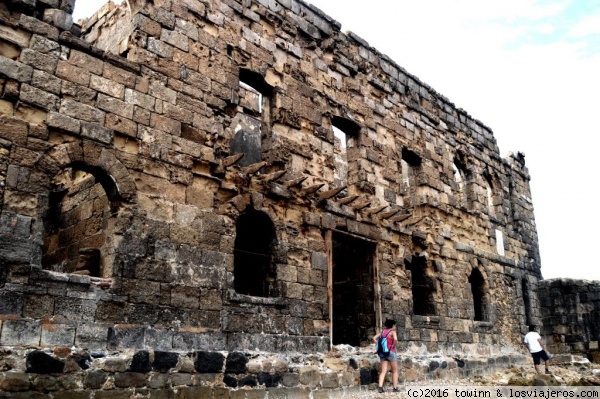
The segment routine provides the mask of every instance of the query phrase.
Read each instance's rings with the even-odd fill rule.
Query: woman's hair
[[[396,321],[392,319],[387,319],[384,324],[386,328],[392,328],[395,324],[396,326]]]

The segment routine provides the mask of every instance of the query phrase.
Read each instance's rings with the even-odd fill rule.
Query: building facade
[[[491,130],[354,34],[340,32],[340,23],[302,0],[141,0],[106,6],[79,26],[72,21],[73,0],[13,0],[0,4],[0,222],[0,337],[3,347],[39,349],[34,354],[43,358],[50,348],[70,347],[95,351],[139,351],[152,357],[195,352],[196,371],[215,356],[228,364],[255,351],[274,353],[325,353],[337,345],[366,348],[387,317],[397,320],[401,353],[500,355],[518,346],[527,324],[541,324],[536,287],[541,277],[538,244],[527,169],[521,152],[502,158]]]

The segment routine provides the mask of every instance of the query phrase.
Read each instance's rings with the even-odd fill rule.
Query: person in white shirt
[[[530,324],[529,328],[529,332],[525,335],[523,343],[528,349],[531,354],[532,355],[535,369],[538,374],[540,373],[539,368],[540,363],[541,365],[541,360],[544,360],[545,370],[545,374],[551,374],[548,367],[549,363],[550,357],[545,350],[544,344],[542,339],[540,335],[535,331],[535,326]]]

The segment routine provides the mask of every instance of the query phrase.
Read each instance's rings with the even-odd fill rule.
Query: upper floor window
[[[239,79],[240,79],[239,90],[239,103],[238,112],[232,125],[235,126],[234,136],[231,145],[231,155],[236,154],[243,153],[244,157],[238,162],[242,166],[247,166],[262,161],[262,147],[263,137],[267,132],[270,126],[271,108],[271,100],[273,89],[264,79],[260,74],[246,69],[241,69]]]
[[[460,205],[467,206],[469,205],[469,182],[471,174],[462,158],[458,155],[455,157],[452,165],[453,169],[454,181],[456,184],[457,196],[457,200]]]
[[[420,166],[422,161],[420,156],[414,152],[406,148],[402,148],[402,153],[401,164],[402,182],[406,188],[416,186],[416,179],[418,172]]]
[[[348,184],[349,166],[350,168],[349,157],[349,153],[353,149],[357,147],[357,142],[360,130],[360,126],[350,119],[334,116],[332,119],[332,128],[334,135],[334,146],[335,168],[334,182],[335,186],[342,186]]]
[[[486,196],[486,204],[490,215],[494,215],[495,214],[494,205],[494,186],[492,177],[489,172],[485,172],[483,175],[485,180]]]
[[[266,213],[254,210],[248,210],[239,216],[236,226],[236,236],[234,246],[234,287],[236,292],[247,295],[263,297],[276,296],[277,292],[275,281],[275,271],[272,259],[272,249],[276,241],[275,227]]]

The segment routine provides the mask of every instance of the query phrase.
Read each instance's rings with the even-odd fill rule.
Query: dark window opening
[[[522,295],[523,299],[524,310],[525,320],[525,325],[529,325],[533,324],[531,313],[531,294],[527,280],[523,278],[521,282]]]
[[[418,315],[429,316],[437,314],[434,298],[434,294],[436,290],[436,279],[425,257],[414,257],[412,261],[408,265],[411,275],[413,307],[413,314]]]
[[[374,284],[373,272],[374,264],[375,244],[349,235],[338,233],[333,233],[332,246],[333,267],[332,274],[333,285],[332,300],[332,345],[344,344],[358,346],[369,344],[375,332],[376,321],[375,317]]]
[[[416,177],[422,161],[420,156],[414,152],[404,147],[402,150],[401,166],[402,180],[405,188],[409,188],[414,189],[416,186]]]
[[[348,184],[348,176],[353,174],[354,171],[350,170],[351,165],[350,161],[355,154],[351,154],[353,148],[356,148],[360,130],[360,126],[351,120],[335,116],[332,119],[332,128],[334,135],[334,156],[335,160],[334,181],[334,185],[338,187]]]
[[[272,250],[276,242],[275,228],[270,218],[264,212],[249,210],[238,217],[236,228],[236,236],[234,246],[234,287],[236,292],[247,295],[262,297],[272,297],[278,294],[276,289],[275,274],[272,262]]]
[[[239,162],[239,166],[246,166],[260,162],[262,159],[262,146],[266,133],[270,130],[271,103],[271,99],[273,92],[273,87],[268,84],[260,74],[246,69],[240,69],[239,106],[232,125],[236,127],[233,138],[231,142],[231,155],[243,153],[244,157]]]
[[[49,196],[48,211],[44,220],[44,232],[42,268],[54,271],[102,277],[109,273],[104,264],[108,255],[112,254],[111,245],[112,235],[110,231],[110,221],[119,201],[117,189],[110,176],[99,169],[83,165],[74,165],[59,173],[52,182],[52,188]]]
[[[346,134],[352,137],[358,137],[361,129],[360,125],[354,121],[349,119],[337,116],[332,116],[332,125]]]
[[[473,269],[470,276],[468,280],[471,287],[471,291],[473,300],[474,314],[474,321],[484,321],[488,320],[486,308],[486,295],[485,281],[483,276],[481,272],[477,269]]]

